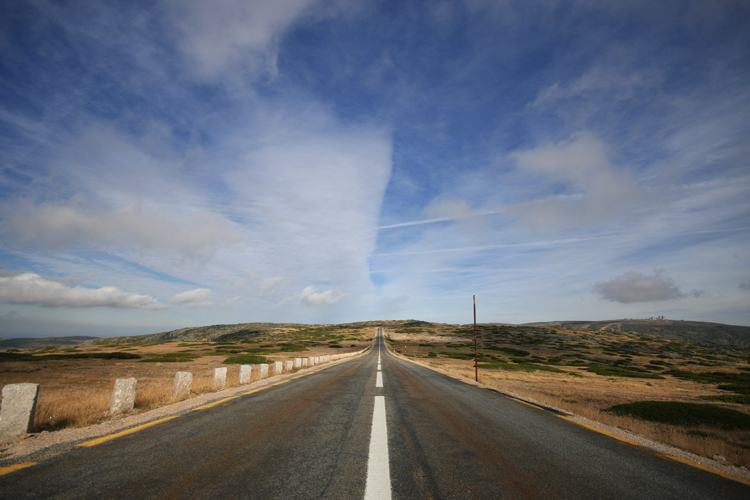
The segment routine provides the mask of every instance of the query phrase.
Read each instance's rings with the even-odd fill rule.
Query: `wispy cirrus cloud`
[[[148,309],[153,310],[162,309],[166,307],[151,296],[125,292],[115,287],[109,286],[98,288],[87,288],[80,286],[71,287],[33,273],[25,273],[10,277],[0,277],[0,300],[15,304],[23,304],[40,305],[46,307],[82,308],[105,307],[132,309]]]

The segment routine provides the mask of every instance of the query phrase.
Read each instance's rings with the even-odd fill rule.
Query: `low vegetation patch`
[[[559,373],[570,373],[551,366],[541,365],[525,362],[520,362],[510,363],[500,360],[491,360],[493,361],[478,364],[478,368],[487,369],[496,369],[531,372],[538,371],[543,371]]]
[[[585,369],[600,376],[619,377],[636,378],[663,379],[663,377],[654,373],[650,373],[644,370],[632,367],[617,366],[600,364],[591,364]]]
[[[225,364],[267,364],[272,362],[267,358],[253,354],[239,354],[241,355],[231,356],[226,358],[223,362]]]
[[[38,354],[36,355],[27,353],[5,352],[0,352],[0,362],[9,361],[42,361],[59,360],[82,359],[139,359],[142,357],[138,354],[119,352],[94,352],[84,353],[62,354]]]
[[[724,395],[715,395],[701,396],[700,399],[708,401],[715,401],[728,403],[743,404],[747,405],[750,404],[750,395],[742,394],[728,394]]]
[[[750,373],[705,372],[699,373],[676,370],[671,370],[665,373],[681,379],[689,380],[697,383],[706,384],[718,384],[718,389],[731,391],[746,395],[750,395]]]
[[[146,354],[144,359],[141,359],[140,362],[151,362],[158,363],[181,362],[192,361],[201,356],[201,354],[195,353],[180,352],[178,353],[152,354]]]
[[[686,427],[706,426],[726,430],[750,430],[750,415],[734,410],[706,404],[666,401],[643,401],[638,402],[616,405],[606,410],[604,410],[621,416],[629,416],[660,423]]]
[[[532,354],[528,351],[505,347],[499,347],[493,346],[491,347],[487,347],[486,349],[501,351],[514,356],[523,357]]]

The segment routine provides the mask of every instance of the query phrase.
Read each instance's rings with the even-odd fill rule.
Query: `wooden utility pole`
[[[476,298],[474,294],[473,298],[474,320],[474,335],[475,357],[475,379],[478,383],[478,365],[477,342],[477,337],[476,314]]]

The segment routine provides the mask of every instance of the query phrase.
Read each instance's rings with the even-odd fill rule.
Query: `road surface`
[[[138,431],[91,446],[63,445],[30,459],[38,464],[0,476],[0,499],[44,498],[211,499],[241,498],[434,499],[512,498],[525,499],[750,499],[750,486],[671,460],[582,427],[550,413],[388,355],[379,334],[375,348],[366,355],[287,382],[200,410],[190,411]]]

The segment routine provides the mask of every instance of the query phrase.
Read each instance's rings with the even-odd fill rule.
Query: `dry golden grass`
[[[177,371],[189,371],[194,375],[190,398],[206,393],[215,392],[213,370],[222,366],[227,368],[226,389],[239,386],[239,365],[233,364],[225,365],[221,362],[232,353],[213,354],[217,344],[209,342],[191,342],[189,346],[184,343],[170,342],[156,345],[107,345],[79,346],[75,352],[132,352],[140,355],[167,354],[183,352],[212,353],[190,361],[158,363],[118,359],[86,359],[48,360],[28,362],[10,361],[0,362],[0,390],[7,384],[28,382],[41,384],[34,424],[35,430],[53,430],[91,425],[111,417],[108,413],[112,391],[117,378],[137,378],[136,395],[134,412],[140,412],[176,402],[173,396],[174,378]],[[266,356],[273,361],[283,361],[299,357],[339,354],[357,349],[367,344],[361,340],[346,343],[347,349],[330,349],[324,345],[311,347],[309,351],[272,353]],[[254,370],[250,382],[259,380],[258,372]],[[283,332],[285,336],[294,334],[291,330]],[[245,349],[248,345],[238,345],[238,349]],[[356,343],[357,347],[351,347],[349,343]]]
[[[700,401],[697,396],[713,392],[690,382],[678,380],[650,380],[651,386],[647,386],[645,380],[633,379],[615,379],[589,374],[582,378],[562,374],[539,372],[530,373],[479,369],[479,381],[483,384],[531,398],[548,405],[553,406],[604,424],[628,430],[640,435],[704,456],[722,455],[729,463],[750,468],[750,431],[726,431],[705,427],[687,429],[675,426],[655,423],[635,418],[618,416],[602,410],[617,404],[646,400],[682,401],[693,402]],[[430,365],[473,379],[474,370],[472,362],[452,360],[429,360]],[[736,409],[738,405],[722,405]]]
[[[480,357],[510,361],[519,356],[532,363],[552,365],[569,373],[505,370],[499,368],[478,370],[480,382],[559,408],[601,423],[621,428],[708,457],[723,455],[729,463],[750,468],[750,431],[724,431],[707,427],[685,428],[616,415],[603,411],[615,405],[640,401],[677,401],[695,403],[706,403],[701,396],[728,394],[711,384],[704,385],[653,370],[650,374],[661,375],[662,379],[601,376],[565,362],[576,359],[591,362],[626,362],[633,366],[650,368],[661,366],[664,373],[671,369],[685,370],[693,373],[710,372],[740,373],[750,370],[748,351],[719,348],[671,339],[625,332],[598,331],[548,327],[537,329],[511,325],[478,325],[477,334]],[[472,325],[412,324],[385,328],[391,349],[447,371],[474,378],[473,361],[450,358],[449,354],[474,355],[474,330]],[[712,404],[750,414],[748,405],[718,402]],[[513,350],[527,351],[525,355],[513,354]],[[558,363],[547,363],[554,358]]]

